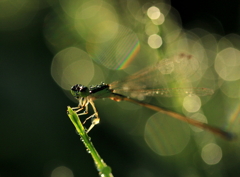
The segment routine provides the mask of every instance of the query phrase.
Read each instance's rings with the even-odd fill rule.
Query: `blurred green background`
[[[195,73],[188,76],[192,87],[206,87],[215,90],[215,95],[201,98],[199,111],[187,111],[184,100],[172,98],[147,99],[146,101],[193,117],[207,119],[210,124],[239,134],[240,90],[240,70],[239,1],[211,1],[206,3],[202,1],[168,1],[120,0],[116,1],[78,0],[20,0],[16,1],[4,0],[0,2],[0,87],[1,91],[0,132],[0,177],[63,177],[98,176],[93,162],[75,131],[66,113],[67,105],[74,107],[78,104],[72,97],[68,91],[73,84],[97,84],[103,81],[107,83],[123,78],[130,74],[165,58],[180,52],[191,53],[197,63],[190,68]],[[96,100],[96,105],[102,122],[89,133],[96,148],[106,163],[111,167],[114,176],[136,177],[170,177],[174,176],[189,177],[212,176],[224,177],[240,175],[240,141],[229,142],[204,131],[200,131],[190,127],[186,124],[166,116],[130,103],[119,103],[107,100]],[[176,87],[185,86],[186,82],[179,82]]]

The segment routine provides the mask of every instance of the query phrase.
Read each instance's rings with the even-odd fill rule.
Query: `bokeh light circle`
[[[192,112],[197,112],[201,107],[201,100],[197,95],[193,94],[191,95],[189,95],[185,97],[183,103],[183,107],[187,110],[185,111]]]
[[[222,158],[222,150],[217,144],[213,143],[210,143],[208,144],[202,148],[201,156],[204,162],[209,165],[214,165],[218,163],[219,163]]]
[[[149,118],[145,126],[144,138],[149,147],[156,153],[163,156],[169,156],[177,154],[181,152],[185,148],[188,143],[190,139],[190,130],[188,125],[187,124],[175,119],[171,117],[160,113],[155,114]]]
[[[160,25],[164,23],[165,19],[165,17],[162,13],[159,17],[160,18],[154,19],[152,19],[152,23],[156,25]]]
[[[163,42],[161,36],[157,35],[158,34],[154,34],[148,37],[148,44],[151,48],[156,49],[160,47],[161,47],[161,46]]]
[[[82,84],[88,85],[89,83],[92,79],[94,75],[94,66],[88,54],[84,51],[78,48],[74,47],[69,47],[59,52],[54,56],[51,67],[51,73],[53,78],[58,85],[64,89],[68,90],[71,86],[77,83]]]
[[[74,175],[71,169],[68,168],[64,166],[60,166],[56,168],[52,171],[51,176],[52,177],[74,177]]]
[[[227,48],[218,53],[215,60],[215,69],[218,74],[223,80],[230,81],[234,81],[240,79],[240,51],[234,48],[230,47],[231,48]]]
[[[79,7],[77,11],[76,10],[74,25],[75,23],[75,28],[79,35],[88,42],[94,43],[98,43],[99,46],[100,44],[99,43],[105,42],[110,40],[114,38],[118,31],[118,18],[117,13],[116,13],[114,8],[109,4],[105,2],[97,3],[96,5],[95,1],[89,1],[79,6]]]
[[[160,9],[155,6],[153,6],[149,8],[148,7],[147,14],[149,18],[155,20],[153,19],[158,19],[159,18],[161,14]]]

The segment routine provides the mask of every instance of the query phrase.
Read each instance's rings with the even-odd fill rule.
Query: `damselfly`
[[[189,62],[183,61],[191,59],[191,55],[180,54],[170,59],[166,59],[161,61],[155,65],[151,67],[146,68],[132,75],[121,81],[117,81],[110,84],[103,83],[103,82],[98,85],[87,87],[78,83],[71,88],[71,92],[74,97],[79,100],[79,106],[73,108],[77,112],[79,116],[88,114],[88,107],[89,103],[92,106],[94,113],[85,120],[83,124],[89,119],[91,119],[92,123],[88,129],[87,133],[97,124],[101,121],[97,110],[94,104],[94,99],[99,99],[108,98],[117,102],[122,101],[126,101],[134,103],[148,108],[161,113],[168,115],[172,117],[188,123],[192,125],[209,131],[226,139],[230,140],[234,138],[233,134],[216,127],[211,126],[205,123],[189,118],[185,116],[169,110],[150,104],[146,103],[122,94],[123,93],[130,95],[137,95],[142,97],[149,96],[162,96],[169,97],[179,95],[190,95],[194,94],[200,96],[212,95],[214,93],[212,89],[206,88],[196,88],[192,87],[182,88],[149,88],[148,84],[146,84],[146,80],[150,82],[151,76],[154,71],[160,73],[159,77],[165,74],[170,74],[173,70],[177,70],[181,67],[179,74],[184,73],[187,78],[186,73],[191,74],[195,71],[196,65],[190,67],[191,69],[183,68],[185,67],[189,67]],[[181,63],[180,67],[173,63]]]

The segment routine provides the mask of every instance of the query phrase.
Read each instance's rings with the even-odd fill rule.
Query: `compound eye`
[[[71,89],[72,91],[79,92],[81,91],[83,87],[86,87],[80,84],[77,84],[71,87]]]
[[[80,92],[84,92],[88,91],[88,87],[81,85],[79,92],[80,90]]]
[[[81,97],[85,97],[89,95],[89,91],[88,87],[85,86],[80,84],[77,84],[71,87],[71,92],[73,96],[77,98]]]

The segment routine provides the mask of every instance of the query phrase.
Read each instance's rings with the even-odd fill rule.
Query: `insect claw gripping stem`
[[[82,123],[85,124],[87,120],[94,118],[95,114],[96,113],[93,114],[87,118],[86,117],[85,121]]]
[[[92,118],[93,118],[92,121],[92,123],[86,132],[87,134],[95,125],[99,124],[100,120],[100,118],[99,118],[97,110],[93,101],[90,99],[89,102],[91,105],[94,111],[94,114],[85,120],[84,123],[87,119]]]
[[[90,126],[87,130],[86,133],[88,133],[95,125],[99,124],[100,120],[99,115],[98,117],[98,113],[93,101],[92,100],[92,99],[87,98],[83,98],[79,100],[79,105],[80,106],[71,108],[77,113],[78,113],[77,115],[79,116],[88,114],[88,107],[89,103],[90,103],[94,111],[94,114],[93,114],[87,118],[86,117],[85,121],[82,123],[85,124],[87,120],[92,119],[92,122]],[[82,111],[84,112],[81,112]],[[80,112],[82,113],[79,113]]]
[[[85,108],[77,107],[73,107],[70,109],[74,110],[76,113],[82,110],[83,109]],[[76,110],[77,111],[75,111],[75,110]]]
[[[97,113],[95,113],[93,114],[87,118],[86,117],[85,121],[82,123],[85,124],[87,120],[91,119],[92,121],[90,126],[86,132],[87,134],[95,125],[99,124],[100,120],[100,118],[99,118]]]
[[[86,132],[87,134],[95,125],[99,124],[100,120],[100,119],[101,118],[97,117],[93,119],[92,122],[92,123]]]

